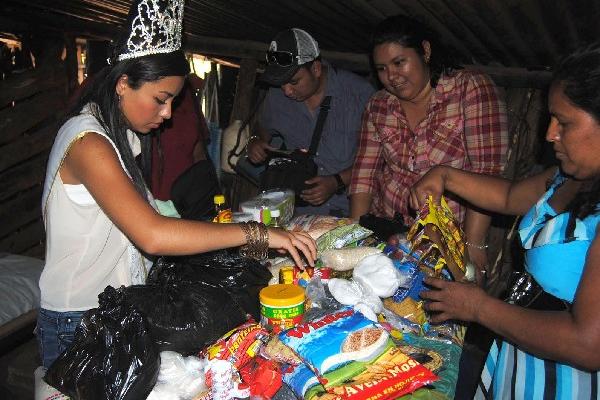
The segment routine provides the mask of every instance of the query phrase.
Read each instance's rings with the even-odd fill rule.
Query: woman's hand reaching
[[[431,313],[431,322],[436,323],[440,323],[449,320],[458,320],[467,322],[478,321],[482,303],[488,296],[480,287],[473,283],[466,283],[454,282],[436,278],[429,277],[424,280],[425,284],[432,288],[431,290],[422,291],[420,295],[426,301],[425,309]]]
[[[279,228],[269,228],[269,248],[276,249],[281,253],[288,252],[298,267],[304,269],[305,264],[302,260],[301,253],[312,268],[313,267],[317,256],[316,243],[307,233],[301,232],[292,232]]]
[[[410,191],[410,205],[413,209],[418,210],[424,205],[428,197],[431,195],[436,203],[439,203],[439,200],[444,192],[446,183],[446,175],[447,171],[445,167],[441,166],[436,166],[431,169],[418,181],[414,184]]]

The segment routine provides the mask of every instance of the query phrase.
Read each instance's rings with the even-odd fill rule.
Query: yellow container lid
[[[220,205],[225,203],[225,199],[224,195],[220,194],[216,194],[218,195],[214,195],[213,200],[214,204]]]
[[[305,294],[304,289],[299,286],[292,284],[277,284],[264,287],[259,294],[259,299],[262,304],[273,306],[282,307],[299,304],[305,301]]]

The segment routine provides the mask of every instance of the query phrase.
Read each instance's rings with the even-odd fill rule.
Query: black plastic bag
[[[157,380],[160,364],[159,352],[150,335],[144,318],[140,312],[130,305],[123,302],[122,294],[109,285],[99,297],[99,307],[85,312],[80,325],[76,330],[73,344],[58,357],[45,374],[45,381],[73,399],[93,400],[98,399],[116,400],[123,399],[145,399],[151,391]]]
[[[138,285],[121,288],[126,302],[130,303],[142,313],[146,318],[151,335],[160,351],[175,351],[184,355],[195,354],[230,330],[240,325],[246,321],[246,314],[241,308],[224,289],[199,282],[194,283],[166,283],[159,285]]]
[[[260,319],[259,291],[267,285],[272,276],[266,265],[252,259],[242,257],[237,254],[230,254],[226,250],[193,256],[173,258],[160,258],[154,265],[148,277],[148,283],[171,283],[175,282],[184,283],[202,282],[211,286],[225,289],[238,304],[243,308],[245,312],[253,316],[256,320]]]

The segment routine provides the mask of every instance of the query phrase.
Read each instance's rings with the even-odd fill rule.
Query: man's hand
[[[337,189],[337,182],[334,176],[317,176],[304,182],[308,185],[316,185],[309,189],[303,190],[300,196],[303,200],[314,206],[320,205],[327,201],[335,192]]]
[[[267,158],[268,152],[276,149],[272,147],[264,140],[257,136],[252,136],[249,140],[247,144],[247,157],[252,163],[259,164],[263,163]]]

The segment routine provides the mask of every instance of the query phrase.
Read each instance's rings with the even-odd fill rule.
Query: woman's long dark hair
[[[460,68],[450,54],[440,43],[436,35],[425,25],[415,20],[403,15],[396,15],[385,19],[377,25],[372,35],[370,47],[371,61],[374,49],[377,46],[386,43],[397,43],[406,48],[413,48],[424,61],[424,49],[422,43],[424,41],[429,41],[431,48],[431,55],[428,63],[431,75],[430,80],[431,86],[435,88],[440,77],[443,73],[450,74],[452,70]]]
[[[588,113],[600,124],[600,41],[596,43],[580,48],[560,61],[555,68],[553,74],[553,85],[560,84],[565,95],[572,104]],[[567,209],[572,212],[579,218],[584,218],[589,215],[599,212],[600,194],[600,177],[596,177],[592,183],[586,188],[568,205]],[[600,135],[600,131],[596,134]]]
[[[117,83],[122,76],[126,74],[129,87],[135,90],[140,88],[144,83],[156,81],[169,76],[186,76],[189,72],[189,66],[182,50],[169,53],[150,55],[116,62],[114,56],[112,63],[93,76],[92,83],[87,86],[78,101],[70,111],[67,118],[78,115],[85,105],[90,103],[92,113],[106,131],[107,135],[115,144],[138,192],[145,198],[147,197],[144,175],[136,163],[126,133],[129,127],[119,105],[119,100],[116,90]],[[142,169],[149,170],[148,162],[151,149],[151,138],[149,134],[139,134],[142,150]]]

